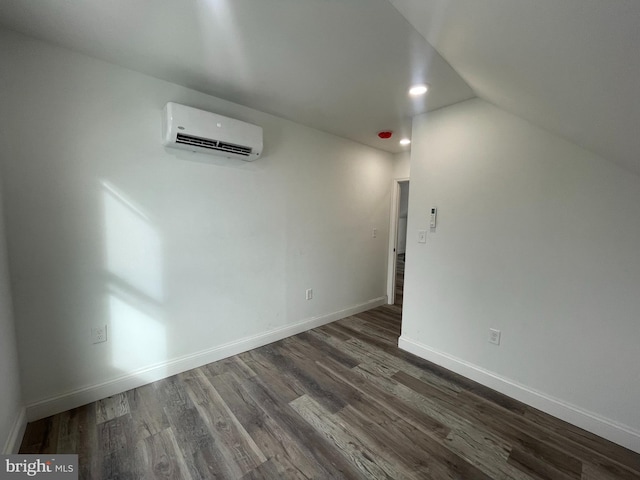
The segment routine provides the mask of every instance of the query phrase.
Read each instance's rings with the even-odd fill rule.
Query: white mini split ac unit
[[[175,103],[169,101],[164,108],[163,127],[163,144],[168,147],[251,161],[258,159],[262,155],[263,143],[263,131],[261,127],[223,116]]]

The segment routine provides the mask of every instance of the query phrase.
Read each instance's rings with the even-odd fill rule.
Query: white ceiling
[[[548,130],[552,131],[640,174],[640,0],[389,0],[455,69],[479,96]]]
[[[392,152],[403,150],[397,145],[400,135],[410,135],[410,116],[477,96],[640,173],[640,104],[636,92],[640,77],[640,0],[116,0],[1,0],[0,25],[123,66]],[[424,80],[432,86],[426,100],[410,100],[406,92],[410,83]],[[376,131],[389,128],[397,131],[392,141],[377,140]]]
[[[474,97],[472,90],[387,0],[5,0],[0,2],[0,25],[135,70],[376,147],[395,152],[407,149],[397,143],[402,135],[411,136],[411,115]],[[407,91],[413,80],[431,83],[432,93],[416,103],[408,98]],[[387,129],[396,131],[392,140],[377,139],[376,132]]]

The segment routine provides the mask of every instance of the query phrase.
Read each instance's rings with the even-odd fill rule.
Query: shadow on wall
[[[124,372],[137,372],[138,377],[150,381],[156,378],[145,377],[144,370],[167,361],[167,337],[163,314],[164,291],[163,286],[162,242],[159,234],[146,213],[130,199],[109,182],[101,181],[105,231],[106,298],[108,334],[111,350],[112,366]],[[159,373],[156,368],[155,375]]]

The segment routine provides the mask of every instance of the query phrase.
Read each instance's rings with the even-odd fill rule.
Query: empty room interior
[[[78,455],[78,478],[225,478],[640,479],[640,3],[635,0],[198,0],[3,0],[0,4],[0,376],[0,446],[3,454]]]

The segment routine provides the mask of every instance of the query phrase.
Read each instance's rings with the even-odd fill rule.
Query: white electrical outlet
[[[311,300],[313,297],[313,290],[311,289],[307,289],[306,292],[306,300]]]
[[[426,243],[426,238],[427,234],[426,230],[419,230],[418,233],[418,242],[421,243]]]
[[[501,335],[501,331],[496,329],[490,328],[489,331],[489,342],[493,344],[499,345],[500,343]]]
[[[106,324],[101,326],[93,327],[91,331],[92,337],[92,342],[93,344],[102,343],[107,341],[107,328]]]

